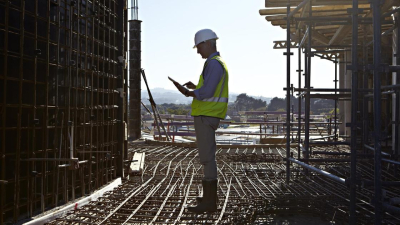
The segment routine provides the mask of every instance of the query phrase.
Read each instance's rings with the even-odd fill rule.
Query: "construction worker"
[[[216,41],[218,38],[215,32],[209,29],[204,29],[199,31],[195,35],[195,44],[194,48],[197,48],[197,52],[205,59],[207,59],[205,63],[197,85],[189,81],[182,86],[175,81],[174,84],[181,93],[188,97],[193,97],[191,115],[194,116],[194,122],[200,161],[204,168],[204,177],[202,181],[203,191],[203,197],[197,197],[197,206],[188,208],[188,210],[194,213],[215,212],[217,209],[217,190],[218,182],[216,158],[216,151],[215,130],[218,128],[220,120],[225,118],[227,110],[228,100],[228,83],[229,77],[227,67],[216,48]],[[185,86],[195,91],[190,91],[184,87]]]

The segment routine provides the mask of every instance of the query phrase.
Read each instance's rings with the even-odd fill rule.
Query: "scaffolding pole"
[[[287,48],[286,53],[283,54],[286,55],[287,63],[287,69],[286,90],[286,131],[286,157],[290,159],[290,106],[290,57],[293,53],[290,52],[290,46],[291,48],[290,41],[291,43],[290,36],[290,15],[289,17],[290,11],[290,4],[288,4],[287,7],[287,16],[288,14],[287,23]],[[290,179],[290,162],[286,160],[286,182],[289,183]]]

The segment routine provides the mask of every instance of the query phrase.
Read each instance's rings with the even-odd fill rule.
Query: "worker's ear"
[[[210,41],[206,41],[207,48],[211,48],[212,46],[211,47],[211,42]]]

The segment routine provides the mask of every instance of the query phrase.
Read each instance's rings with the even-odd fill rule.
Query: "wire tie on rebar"
[[[36,49],[34,52],[36,56],[41,55],[41,49]]]

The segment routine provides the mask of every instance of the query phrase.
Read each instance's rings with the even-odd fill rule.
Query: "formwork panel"
[[[123,0],[24,0],[8,1],[0,0],[0,156],[0,224],[8,222],[14,223],[75,199],[93,191],[116,177],[116,161],[122,151],[117,148],[118,121],[122,123],[117,114],[119,97],[117,86],[122,74],[118,74],[118,55],[125,51],[119,48],[123,35],[123,26],[118,27],[119,22],[124,18],[116,12],[124,10]],[[70,161],[72,157],[77,159],[80,163]]]

